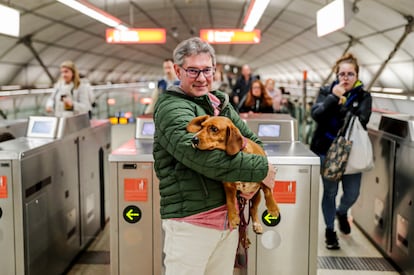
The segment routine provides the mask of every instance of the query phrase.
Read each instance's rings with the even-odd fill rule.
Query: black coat
[[[255,78],[252,76],[251,75],[247,81],[246,81],[244,77],[243,75],[239,76],[233,88],[232,92],[231,97],[238,96],[239,96],[239,100],[241,100],[247,94],[250,89],[252,82],[257,78]]]
[[[271,106],[264,106],[262,101],[263,100],[259,98],[255,100],[255,105],[251,106],[246,106],[244,103],[243,105],[239,110],[240,113],[245,113],[251,111],[255,113],[273,113],[273,107]]]
[[[362,84],[343,94],[347,97],[347,102],[342,105],[338,104],[339,98],[332,93],[332,89],[337,83],[335,80],[330,86],[322,87],[314,105],[312,106],[311,115],[317,124],[311,144],[310,149],[315,153],[319,155],[325,155],[338,132],[344,124],[348,112],[356,115],[365,129],[372,111],[372,99],[370,93],[364,90]]]

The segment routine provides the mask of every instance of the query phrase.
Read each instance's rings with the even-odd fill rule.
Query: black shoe
[[[338,242],[338,238],[337,237],[336,232],[331,229],[326,229],[325,234],[325,238],[326,238],[325,242],[326,244],[326,248],[330,250],[336,250],[340,249],[340,247]]]
[[[346,234],[350,234],[351,231],[350,224],[349,225],[347,214],[342,214],[336,213],[337,219],[338,217],[339,224],[339,228],[342,233],[348,235]]]

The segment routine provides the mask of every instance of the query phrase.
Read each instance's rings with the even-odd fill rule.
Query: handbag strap
[[[346,114],[344,121],[344,123],[337,133],[337,137],[342,136],[346,138],[347,139],[349,139],[350,133],[352,130],[355,119],[358,116],[354,115],[351,111],[348,111]],[[347,134],[347,129],[352,126],[351,131],[348,131],[349,132],[348,137],[345,137],[346,133]]]
[[[359,118],[355,115],[352,115],[350,119],[349,124],[347,128],[348,129],[347,133],[347,137],[344,137],[349,140],[352,134],[352,132],[354,128],[354,124],[356,119],[357,119]]]

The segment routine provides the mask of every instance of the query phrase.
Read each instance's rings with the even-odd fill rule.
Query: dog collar
[[[245,137],[243,137],[243,143],[241,148],[240,151],[242,151],[246,148],[247,144],[247,138]]]

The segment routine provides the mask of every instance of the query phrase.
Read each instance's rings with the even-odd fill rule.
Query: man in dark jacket
[[[239,129],[243,135],[259,143],[257,138],[240,118],[229,102],[228,96],[224,93],[211,90],[216,62],[214,50],[209,44],[197,38],[191,38],[180,43],[174,51],[174,68],[177,76],[180,80],[180,86],[172,87],[162,94],[156,104],[154,114],[155,129],[153,155],[156,174],[160,181],[161,215],[165,238],[164,246],[166,275],[189,274],[233,274],[233,268],[238,241],[238,230],[229,230],[224,190],[222,182],[246,181],[244,182],[274,181],[274,169],[268,162],[266,157],[242,153],[231,157],[221,150],[203,151],[195,149],[191,146],[192,133],[186,131],[187,124],[195,117],[208,114],[212,116],[216,115],[229,117]]]
[[[242,66],[241,70],[241,74],[237,79],[235,84],[232,90],[231,98],[233,106],[238,110],[243,106],[244,102],[246,99],[247,94],[251,87],[252,82],[256,79],[251,73],[251,70],[249,65],[246,64]]]

